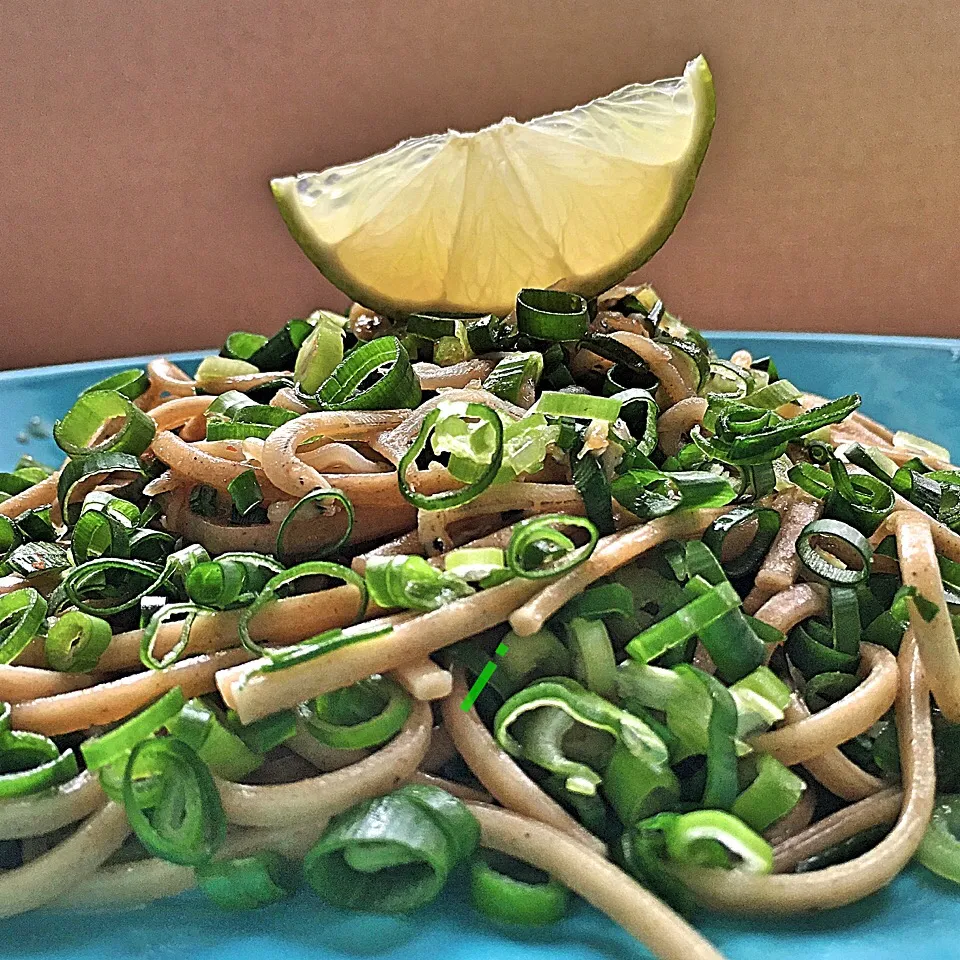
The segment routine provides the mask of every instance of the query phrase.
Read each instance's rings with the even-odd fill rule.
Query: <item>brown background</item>
[[[707,53],[715,75],[721,113],[698,189],[675,235],[646,270],[673,308],[699,326],[959,334],[960,146],[958,8],[953,0],[808,0],[711,0],[652,2],[549,0],[356,0],[4,0],[0,5],[0,328],[6,335],[0,363],[10,366],[213,345],[238,326],[266,331],[314,305],[343,303],[288,238],[266,186],[269,177],[358,158],[409,136],[450,127],[474,128],[510,113],[522,118],[572,105],[632,81],[674,74],[697,52]]]

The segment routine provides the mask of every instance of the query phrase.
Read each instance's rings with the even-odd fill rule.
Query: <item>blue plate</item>
[[[576,960],[648,957],[634,940],[597,912],[582,903],[562,925],[534,933],[502,930],[474,916],[467,905],[462,879],[435,904],[412,917],[393,918],[337,913],[304,892],[291,902],[246,914],[224,914],[193,892],[140,909],[77,915],[49,911],[8,920],[1,926],[0,957],[65,960],[190,958],[194,960],[329,960],[352,957],[383,957],[392,960],[505,960]],[[855,390],[864,396],[863,411],[896,428],[909,430],[960,452],[960,341],[837,335],[725,333],[710,336],[721,356],[743,346],[757,357],[768,353],[774,357],[782,374],[803,388],[832,398]],[[732,960],[937,960],[960,957],[960,890],[915,866],[886,889],[859,904],[824,914],[775,920],[745,920],[705,914],[695,918],[699,927]],[[115,372],[143,362],[139,359],[0,372],[0,397],[4,418],[0,434],[0,468],[8,468],[25,452],[55,464],[60,458],[51,439],[34,436],[67,410],[81,389]],[[199,354],[175,356],[191,370]]]

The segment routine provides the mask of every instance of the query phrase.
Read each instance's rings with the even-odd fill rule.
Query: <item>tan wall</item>
[[[17,365],[210,345],[238,326],[265,330],[318,303],[342,303],[288,238],[265,185],[269,176],[354,159],[412,135],[452,126],[469,129],[509,113],[524,118],[601,94],[627,82],[673,74],[699,50],[708,54],[717,81],[720,116],[697,191],[676,234],[646,270],[674,308],[702,327],[752,327],[960,334],[960,273],[956,270],[960,214],[959,12],[954,0],[667,0],[660,2],[545,0],[362,0],[7,0],[0,14],[0,328],[6,334],[0,364]]]

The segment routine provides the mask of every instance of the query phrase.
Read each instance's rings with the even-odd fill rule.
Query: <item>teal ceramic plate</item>
[[[520,934],[495,927],[471,914],[462,886],[453,886],[435,905],[411,917],[392,918],[336,913],[305,893],[293,901],[253,913],[225,914],[191,893],[140,909],[79,914],[44,911],[0,923],[0,956],[46,960],[337,960],[359,956],[395,960],[586,960],[648,957],[636,943],[606,918],[582,903],[564,923],[542,932]],[[710,336],[721,356],[743,346],[756,356],[773,355],[782,374],[805,389],[830,397],[856,391],[864,395],[863,411],[889,425],[920,434],[960,452],[960,341],[909,338],[725,333]],[[694,918],[698,926],[732,960],[943,960],[960,957],[960,890],[915,866],[897,879],[891,887],[852,907],[803,918],[743,920],[707,915]],[[0,373],[0,469],[8,469],[24,451],[56,463],[59,457],[51,440],[31,436],[30,421],[37,416],[48,424],[68,409],[80,389],[138,361],[122,360]],[[197,355],[182,355],[180,361],[196,361]]]

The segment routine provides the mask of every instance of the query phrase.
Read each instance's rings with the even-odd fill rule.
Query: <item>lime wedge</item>
[[[681,77],[628,86],[588,104],[520,123],[511,117],[475,133],[450,132],[406,140],[387,152],[350,164],[273,180],[271,185],[282,216],[304,252],[329,280],[359,303],[391,315],[430,311],[507,314],[522,287],[553,287],[593,297],[647,261],[669,236],[688,202],[715,120],[715,97],[710,69],[702,56],[689,63]]]

